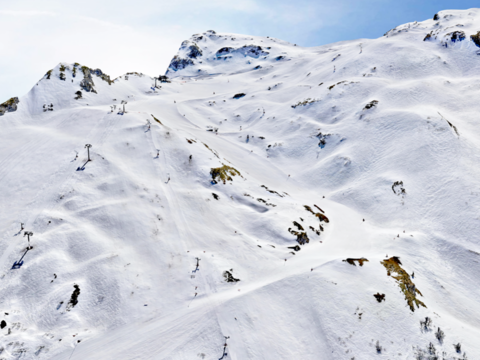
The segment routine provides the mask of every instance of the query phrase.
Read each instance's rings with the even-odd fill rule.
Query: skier
[[[159,151],[161,150],[157,150],[157,159],[159,156]]]

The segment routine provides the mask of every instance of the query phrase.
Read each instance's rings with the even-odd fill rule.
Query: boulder
[[[17,105],[19,102],[19,101],[18,97],[13,97],[1,104],[0,105],[0,116],[4,115],[7,112],[13,112],[17,110]]]

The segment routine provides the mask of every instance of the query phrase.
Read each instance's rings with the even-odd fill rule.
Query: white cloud
[[[53,12],[45,11],[27,11],[7,10],[0,10],[0,15],[11,16],[20,16],[24,17],[29,16],[29,17],[34,16],[56,16],[57,14]]]

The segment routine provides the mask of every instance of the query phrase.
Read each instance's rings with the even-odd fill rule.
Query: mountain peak
[[[232,73],[258,69],[271,65],[276,62],[287,58],[289,52],[297,46],[280,40],[267,37],[249,36],[225,33],[218,33],[212,30],[199,34],[194,34],[190,39],[183,42],[178,52],[171,61],[166,73],[169,77],[186,76],[198,76],[221,73]]]

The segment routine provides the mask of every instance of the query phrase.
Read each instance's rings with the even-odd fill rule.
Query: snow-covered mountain
[[[401,25],[375,40],[362,39],[306,49],[277,39],[206,31],[184,42],[168,68],[165,78],[130,73],[113,80],[101,70],[62,62],[40,79],[27,95],[0,104],[0,205],[1,324],[0,359],[410,359],[480,359],[480,184],[480,104],[477,100],[480,90],[480,9],[442,11],[429,20]]]

